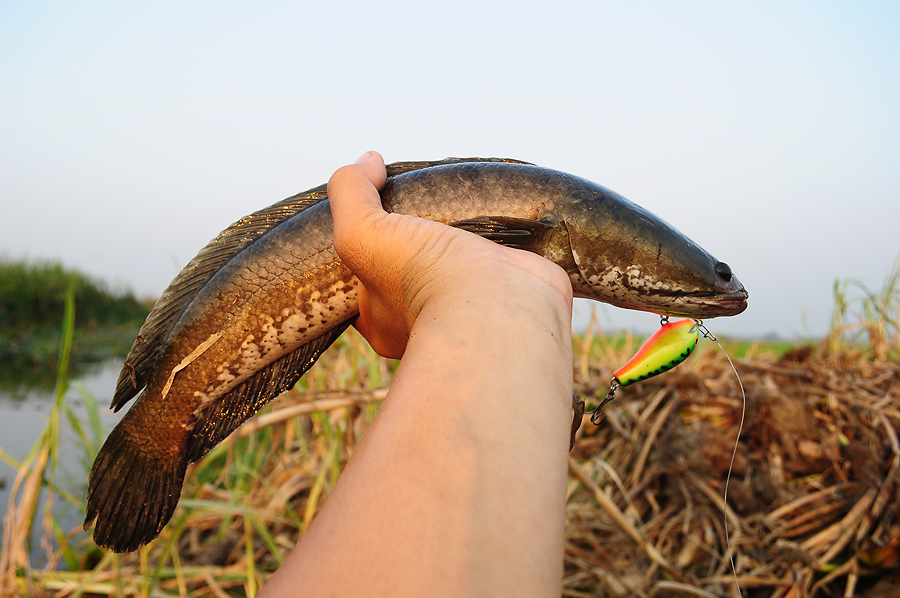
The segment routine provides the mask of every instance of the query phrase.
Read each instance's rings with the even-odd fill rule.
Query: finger
[[[343,167],[332,176],[328,184],[328,194],[334,225],[334,246],[344,263],[354,272],[365,271],[371,266],[372,259],[370,253],[371,241],[378,221],[386,215],[381,205],[379,190],[387,179],[382,157],[374,152],[367,152],[355,164]]]
[[[386,174],[383,159],[377,152],[367,152],[352,165],[341,167],[331,178],[328,185],[328,193],[334,224],[334,244],[341,258],[361,279],[375,278],[377,287],[379,268],[371,254],[373,247],[379,247],[378,230],[378,221],[387,215],[383,209],[378,190],[384,185]],[[383,311],[382,301],[376,300],[373,307],[367,288],[361,283],[359,290],[359,301],[360,315],[354,325],[380,355],[399,359],[405,346],[405,335],[400,343],[378,323]]]

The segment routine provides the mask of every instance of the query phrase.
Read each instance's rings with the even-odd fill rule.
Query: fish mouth
[[[724,317],[738,315],[747,309],[749,294],[743,284],[732,273],[729,267],[719,261],[716,265],[716,272],[720,279],[717,284],[708,290],[696,290],[686,293],[682,297],[684,307],[696,313],[687,316],[697,318],[705,318]],[[721,275],[720,270],[727,271],[727,276]]]
[[[683,313],[674,313],[681,310],[674,310],[669,315],[702,318],[711,318],[738,315],[747,309],[749,293],[744,289],[722,293],[696,293],[682,296],[685,308]]]

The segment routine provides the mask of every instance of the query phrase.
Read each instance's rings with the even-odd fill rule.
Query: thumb
[[[386,215],[383,209],[379,192],[386,180],[386,172],[382,156],[376,152],[366,152],[354,164],[342,167],[333,174],[328,184],[328,194],[334,225],[334,245],[342,260],[353,270],[368,265],[364,249],[368,244],[368,236],[375,228],[375,223]]]

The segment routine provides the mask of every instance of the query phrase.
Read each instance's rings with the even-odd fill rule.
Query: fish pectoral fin
[[[460,229],[468,231],[505,246],[522,249],[532,249],[536,243],[540,243],[549,232],[553,229],[553,225],[545,221],[503,216],[482,216],[466,220],[451,222],[450,225]]]
[[[324,351],[351,325],[356,318],[352,318],[263,368],[219,399],[207,405],[201,413],[188,441],[187,456],[188,462],[195,462],[223,440],[270,401],[295,385],[298,380],[315,362]]]

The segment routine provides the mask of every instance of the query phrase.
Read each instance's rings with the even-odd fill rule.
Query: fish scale
[[[333,226],[324,184],[240,219],[210,242],[176,277],[150,313],[126,359],[112,403],[116,410],[136,396],[136,401],[102,446],[90,475],[85,528],[95,523],[94,541],[115,551],[131,551],[155,538],[175,511],[188,462],[196,461],[278,394],[290,388],[358,315],[357,298],[358,280],[339,258],[333,247]],[[693,318],[734,315],[746,309],[747,293],[730,269],[662,220],[610,190],[573,175],[511,160],[474,158],[390,164],[382,198],[386,211],[424,217],[454,226],[508,246],[531,251],[557,263],[569,275],[575,295],[624,307]]]

